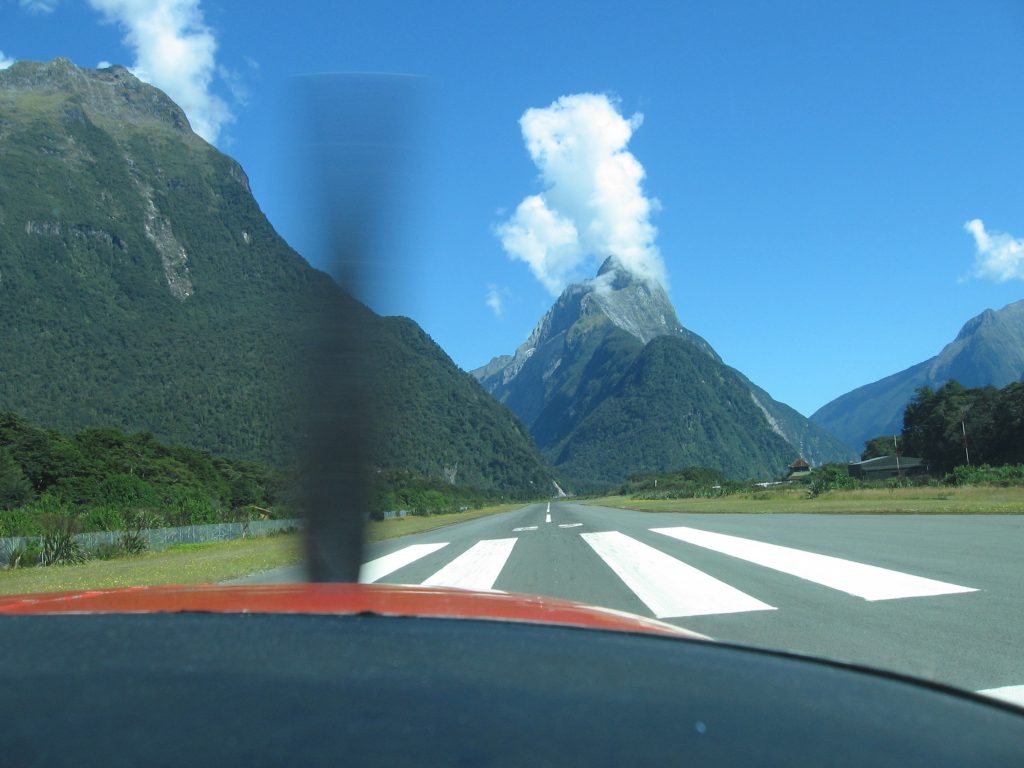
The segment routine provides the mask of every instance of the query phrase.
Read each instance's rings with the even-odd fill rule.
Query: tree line
[[[301,514],[294,499],[298,472],[295,468],[282,469],[257,462],[216,457],[196,448],[161,443],[148,432],[127,433],[112,427],[84,429],[70,436],[35,424],[13,412],[0,412],[0,536],[42,536],[55,527],[76,532],[96,530],[125,531],[146,527],[203,524],[271,517],[293,517]],[[380,519],[391,509],[419,515],[447,513],[480,506],[505,498],[494,489],[480,489],[423,476],[413,470],[372,469],[369,516]]]
[[[187,446],[161,444],[148,431],[129,434],[115,428],[88,428],[71,436],[35,425],[16,413],[0,412],[0,535],[41,535],[48,521],[55,517],[73,520],[78,530],[123,530],[134,525],[137,513],[144,512],[149,526],[199,524],[273,515],[287,502],[287,480],[283,472],[258,462],[224,459]]]
[[[993,387],[968,388],[953,379],[936,389],[926,386],[918,389],[905,411],[903,428],[896,447],[900,454],[926,459],[931,475],[943,476],[960,466],[1000,466],[1024,464],[1024,382],[1017,382],[1000,389]],[[867,441],[862,459],[893,454],[893,436],[883,436]]]

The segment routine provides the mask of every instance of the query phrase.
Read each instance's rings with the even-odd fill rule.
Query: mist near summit
[[[627,148],[631,138],[644,121],[640,112],[627,118],[619,111],[617,101],[604,94],[584,93],[563,96],[546,108],[528,108],[519,121],[525,145],[539,173],[542,191],[523,198],[512,215],[495,229],[507,254],[513,259],[523,261],[552,295],[558,295],[567,284],[581,277],[613,254],[622,267],[638,278],[667,287],[668,280],[664,262],[656,244],[657,230],[650,220],[652,213],[661,207],[658,201],[645,195],[642,184],[646,174],[643,166]]]

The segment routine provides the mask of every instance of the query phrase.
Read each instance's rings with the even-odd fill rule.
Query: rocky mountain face
[[[673,470],[685,466],[711,466],[735,477],[773,477],[799,454],[814,463],[847,458],[851,451],[789,407],[777,402],[734,369],[727,367],[704,339],[683,327],[663,287],[635,278],[610,256],[594,279],[567,287],[516,353],[499,357],[472,372],[493,395],[511,408],[529,427],[542,452],[577,488],[587,489],[618,482],[632,472]]]
[[[95,425],[150,431],[163,441],[179,442],[230,457],[285,461],[292,457],[307,404],[295,395],[293,372],[309,352],[319,310],[342,307],[367,337],[374,369],[381,372],[374,422],[382,427],[372,447],[377,465],[440,477],[457,467],[457,483],[524,493],[550,486],[550,472],[521,424],[453,363],[417,325],[403,318],[380,318],[345,295],[328,275],[313,269],[278,236],[253,199],[243,168],[193,133],[182,110],[160,91],[141,82],[121,67],[89,71],[59,58],[49,63],[19,62],[0,72],[0,375],[0,408],[68,432]]]
[[[954,340],[944,347],[938,355],[905,370],[851,391],[828,403],[811,416],[812,421],[824,427],[859,451],[866,441],[876,436],[897,434],[902,430],[904,410],[919,388],[925,386],[938,388],[950,380],[955,380],[968,387],[994,386],[999,388],[1024,379],[1024,301],[1017,301],[997,311],[989,309],[968,321]]]

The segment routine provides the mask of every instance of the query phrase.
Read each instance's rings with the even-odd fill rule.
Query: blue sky
[[[706,338],[726,360],[776,397],[807,414],[848,390],[908,367],[936,353],[971,315],[1024,298],[1024,4],[1017,2],[567,2],[252,2],[163,0],[0,0],[0,61],[66,56],[83,67],[111,61],[133,67],[183,102],[192,121],[247,169],[258,201],[282,235],[315,264],[322,264],[308,209],[300,204],[287,173],[288,95],[294,76],[317,72],[382,72],[420,75],[424,108],[417,114],[419,159],[411,171],[401,222],[386,245],[406,263],[404,280],[371,302],[380,313],[411,315],[466,370],[517,347],[551,303],[553,295],[524,261],[510,257],[499,234],[523,199],[546,191],[518,123],[525,112],[575,94],[603,94],[625,120],[642,113],[623,148],[642,166],[641,198],[658,201],[644,220],[657,231],[646,247],[660,257],[682,323]],[[604,254],[587,254],[581,244],[574,273],[594,270]],[[162,9],[163,33],[150,25],[153,7]]]

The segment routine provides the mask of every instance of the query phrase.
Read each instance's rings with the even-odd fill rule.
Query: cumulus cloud
[[[32,13],[41,14],[49,14],[53,12],[59,3],[59,0],[20,0],[20,4],[21,8]]]
[[[15,63],[15,59],[11,58],[7,56],[0,50],[0,70],[6,69]]]
[[[543,190],[524,199],[509,219],[497,227],[497,233],[508,255],[525,263],[552,294],[556,294],[588,264],[613,255],[637,277],[664,284],[668,282],[663,260],[655,243],[657,230],[650,222],[651,213],[659,206],[656,200],[646,197],[642,188],[645,169],[626,146],[644,119],[640,113],[625,119],[611,99],[603,94],[584,93],[564,96],[546,108],[528,109],[520,120],[521,131],[530,156],[538,168]]]
[[[1014,279],[1024,280],[1024,239],[1014,237],[1006,233],[987,231],[983,222],[979,219],[973,219],[964,225],[965,230],[973,235],[976,246],[974,273],[976,277],[1002,282]]]
[[[509,294],[508,288],[500,288],[493,284],[489,284],[485,300],[486,305],[489,307],[497,318],[503,318],[505,313],[505,299]]]
[[[216,53],[217,42],[212,30],[205,24],[198,0],[89,0],[91,6],[103,14],[107,21],[117,24],[125,30],[124,43],[134,50],[136,59],[130,70],[140,79],[162,89],[185,111],[195,132],[210,142],[216,142],[223,127],[234,120],[228,105],[212,91],[213,78],[217,71]]]

